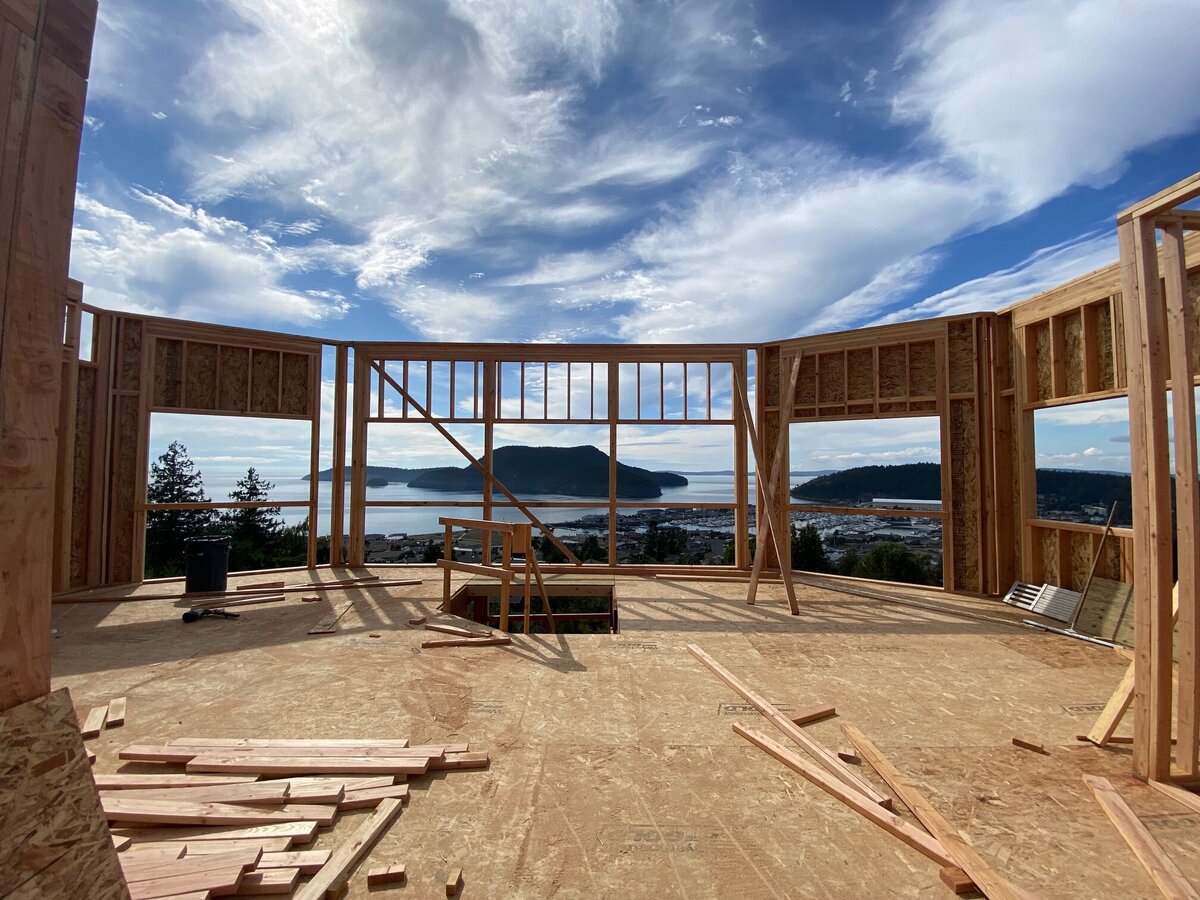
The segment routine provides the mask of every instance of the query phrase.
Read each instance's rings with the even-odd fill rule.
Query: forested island
[[[609,456],[592,445],[574,447],[539,447],[507,446],[493,451],[493,468],[495,475],[504,485],[517,494],[555,494],[584,497],[608,497]],[[410,487],[433,491],[462,492],[481,491],[482,475],[474,466],[440,467],[421,469],[367,466],[365,475],[369,486],[382,486],[389,483],[403,483]],[[662,496],[662,488],[685,487],[689,483],[686,477],[671,472],[657,472],[617,462],[617,497],[625,499],[652,499]],[[332,470],[318,472],[319,481],[332,481]],[[351,478],[347,467],[346,480]]]

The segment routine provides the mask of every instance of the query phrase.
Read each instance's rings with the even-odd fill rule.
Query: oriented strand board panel
[[[281,364],[280,360],[281,354],[276,351],[256,349],[252,351],[250,411],[260,413],[271,414],[279,411],[279,381]]]
[[[1067,395],[1076,395],[1085,393],[1084,374],[1084,359],[1082,313],[1077,310],[1061,317],[1062,321],[1065,381]]]
[[[4,812],[0,819],[0,888],[7,895],[52,900],[123,898],[128,897],[103,815],[68,692],[62,689],[0,713],[0,794],[4,799]]]
[[[154,339],[154,380],[151,401],[153,406],[158,407],[178,408],[182,406],[183,368],[184,341],[164,338]]]
[[[1079,612],[1076,627],[1078,631],[1107,640],[1114,640],[1126,646],[1133,646],[1133,634],[1134,605],[1131,601],[1131,586],[1105,577],[1096,576],[1093,580]]]
[[[249,396],[250,350],[244,347],[222,346],[220,350],[219,389],[219,408],[228,411],[247,411],[249,407]]]
[[[908,352],[909,385],[910,395],[915,396],[932,397],[936,394],[937,372],[935,345],[933,341],[911,343]]]
[[[1100,390],[1112,390],[1116,385],[1114,354],[1112,306],[1107,302],[1096,307],[1096,317],[1097,351],[1099,362]]]
[[[819,355],[819,403],[824,404],[837,404],[844,403],[846,398],[845,357],[844,353],[824,353]]]
[[[291,415],[308,415],[310,411],[309,397],[310,375],[309,369],[310,357],[305,354],[283,353],[282,358],[282,407],[280,412]]]
[[[1067,540],[1070,548],[1069,569],[1069,584],[1064,585],[1072,590],[1081,591],[1091,570],[1093,558],[1092,548],[1093,546],[1092,535],[1080,532],[1068,532]]]
[[[1033,367],[1029,381],[1030,403],[1053,398],[1052,360],[1051,351],[1051,337],[1049,320],[1027,326],[1027,346],[1033,350]]]
[[[952,535],[954,554],[954,590],[982,592],[980,514],[981,495],[980,446],[975,420],[975,400],[955,400],[950,403],[950,448],[952,507]]]
[[[817,366],[815,357],[807,354],[801,359],[795,399],[797,405],[811,405],[816,403],[817,397],[816,376]]]
[[[880,346],[879,351],[879,397],[884,398],[904,398],[909,394],[907,380],[908,369],[907,358],[907,347],[903,344]]]
[[[108,581],[113,584],[141,579],[139,572],[135,578],[133,567],[135,507],[140,498],[136,495],[142,480],[138,471],[139,399],[135,396],[119,396],[116,401],[116,410],[113,436],[111,501],[109,534],[110,540]]]
[[[73,482],[71,486],[71,520],[69,572],[70,584],[76,586],[83,584],[87,576],[89,520],[93,487],[101,490],[101,485],[93,485],[90,466],[93,455],[93,434],[97,380],[96,369],[81,366],[78,375],[75,419]]]
[[[971,393],[975,391],[975,376],[977,353],[974,337],[974,319],[969,321],[951,322],[948,327],[949,388],[952,393]]]
[[[1042,582],[1063,586],[1059,582],[1059,551],[1058,530],[1045,528],[1035,530],[1035,540],[1040,541],[1042,565]]]
[[[214,410],[218,408],[217,384],[218,380],[218,345],[204,342],[188,342],[185,379],[186,383],[186,403],[189,409],[197,409]]]
[[[141,366],[142,324],[139,320],[123,318],[119,320],[119,358],[116,387],[121,390],[136,391],[140,389]]]
[[[875,394],[874,355],[871,348],[861,348],[849,351],[847,356],[848,374],[848,400],[853,401],[861,401],[868,402],[873,401]]]

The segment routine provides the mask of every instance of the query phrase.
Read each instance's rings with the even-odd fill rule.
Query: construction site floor
[[[97,772],[165,771],[121,763],[117,751],[129,743],[161,743],[176,737],[408,738],[415,744],[461,739],[491,754],[490,768],[414,778],[410,804],[355,871],[349,897],[443,897],[446,872],[462,866],[465,898],[544,897],[830,898],[951,896],[933,863],[751,745],[730,729],[739,720],[788,741],[686,651],[693,642],[784,710],[832,703],[839,715],[805,727],[831,750],[846,746],[841,723],[859,727],[995,867],[1019,887],[1044,897],[1157,897],[1157,890],[1081,780],[1083,772],[1109,777],[1188,878],[1200,885],[1200,817],[1132,778],[1127,745],[1103,749],[1074,740],[1089,729],[1129,662],[1115,651],[1021,626],[1019,614],[995,601],[890,587],[885,598],[843,593],[834,582],[799,587],[800,616],[789,615],[781,586],[771,585],[748,607],[743,584],[618,577],[621,634],[515,637],[512,646],[420,649],[430,633],[407,624],[416,615],[439,620],[440,571],[376,569],[383,578],[422,577],[423,585],[332,590],[307,603],[294,592],[280,602],[242,608],[240,619],[181,623],[181,607],[170,600],[58,602],[53,611],[53,687],[69,687],[79,715],[117,696],[128,697],[127,723],[89,741]],[[397,862],[408,866],[407,886],[367,889],[367,869]],[[312,848],[335,848],[367,812],[345,812]],[[344,577],[327,571],[276,576],[293,584]],[[329,612],[342,612],[335,634],[307,634]],[[1045,745],[1048,756],[1015,747],[1013,736]],[[159,584],[121,592],[135,597],[172,588]],[[866,764],[857,771],[886,791]]]

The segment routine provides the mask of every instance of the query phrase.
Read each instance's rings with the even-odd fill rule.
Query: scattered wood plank
[[[396,864],[387,866],[372,868],[368,873],[367,882],[369,886],[398,883],[406,881],[406,868],[404,864]]]
[[[359,827],[350,839],[337,848],[330,860],[316,875],[295,894],[294,900],[322,900],[327,890],[335,890],[345,884],[354,866],[389,826],[401,810],[402,804],[397,798],[383,801]]]
[[[173,876],[181,876],[221,869],[236,865],[246,869],[254,867],[262,856],[261,850],[253,849],[237,850],[195,857],[183,856],[181,847],[181,854],[173,857],[167,852],[161,851],[123,854],[119,859],[124,877],[129,884]]]
[[[288,757],[213,755],[192,757],[187,764],[187,772],[208,772],[255,773],[263,775],[304,775],[327,774],[365,775],[424,775],[431,765],[428,757],[409,758],[399,757]]]
[[[408,621],[408,625],[415,628],[425,624],[427,620],[425,616],[416,616],[410,618]]]
[[[341,786],[347,794],[355,791],[392,786],[397,782],[394,776],[294,776],[288,779],[289,783],[293,786],[293,790],[309,786]]]
[[[1012,739],[1012,744],[1017,747],[1044,755],[1051,755],[1049,751],[1043,745],[1014,736]]]
[[[1101,746],[1109,742],[1113,734],[1133,700],[1135,666],[1131,662],[1116,689],[1107,702],[1104,709],[1089,731],[1087,736],[1090,741]]]
[[[707,667],[729,687],[758,709],[769,721],[821,763],[828,771],[850,788],[860,793],[867,798],[885,808],[891,808],[891,800],[845,766],[833,753],[810,737],[766,699],[751,689],[696,645],[690,644],[687,649],[698,660]]]
[[[251,840],[285,837],[295,843],[308,844],[316,835],[318,826],[316,821],[283,822],[219,831],[208,831],[182,837],[177,837],[168,831],[165,840],[190,842],[199,841]]]
[[[239,850],[260,849],[264,854],[286,852],[291,848],[292,839],[286,836],[248,839],[206,840],[183,838],[171,841],[160,841],[137,844],[135,848],[155,849],[182,848],[188,856],[202,855]]]
[[[843,725],[843,731],[862,756],[876,771],[922,824],[940,843],[952,857],[952,864],[962,868],[990,900],[1016,900],[1025,896],[1000,875],[960,836],[958,832],[859,730],[849,725]]]
[[[850,789],[817,766],[772,739],[753,730],[741,723],[734,723],[733,730],[737,733],[807,779],[812,783],[943,867],[957,865],[945,851],[939,841],[912,825],[902,818],[867,799],[858,791]]]
[[[168,789],[253,783],[256,779],[252,776],[186,775],[97,774],[93,775],[97,788],[102,791],[123,790]]]
[[[178,592],[150,594],[117,595],[101,593],[90,595],[64,597],[56,602],[121,602],[170,600],[211,601],[239,597],[254,592],[230,590],[217,592]],[[348,590],[358,587],[371,589],[384,587],[413,586],[423,584],[422,579],[396,579],[384,580],[372,575],[371,579],[319,582],[274,588],[258,589],[269,593],[318,593],[333,590]],[[219,607],[221,603],[211,602],[207,606]]]
[[[280,805],[299,798],[290,798],[290,785],[286,782],[251,782],[241,784],[162,789],[126,789],[118,791],[101,791],[100,796],[117,799],[180,802],[210,802],[255,805]],[[327,802],[338,802],[339,798]]]
[[[81,729],[83,738],[88,739],[98,737],[104,726],[108,713],[108,705],[92,708],[89,712]]]
[[[300,598],[302,602],[318,602],[322,599],[316,595],[312,595],[310,596],[303,596]]]
[[[939,877],[954,894],[961,895],[974,892],[978,889],[975,884],[965,871],[956,866],[946,866],[940,870]]]
[[[421,647],[425,649],[445,647],[490,646],[508,645],[512,643],[511,637],[502,637],[472,638],[464,638],[440,640],[429,640],[421,642]]]
[[[1185,806],[1193,812],[1200,813],[1200,796],[1176,785],[1149,779],[1148,783],[1151,788]]]
[[[1104,811],[1165,897],[1172,898],[1197,898],[1197,894],[1175,864],[1153,837],[1109,780],[1102,777],[1084,774],[1082,778]]]
[[[445,884],[446,894],[447,897],[455,897],[462,889],[464,884],[463,877],[463,871],[461,867],[456,867],[450,871]]]
[[[301,757],[379,757],[416,760],[441,758],[445,751],[441,745],[415,748],[365,746],[359,747],[247,747],[237,746],[215,747],[179,744],[161,746],[139,745],[131,752],[139,754],[139,762],[170,761],[162,758],[191,754],[190,758],[216,755],[250,759],[260,757],[284,758]],[[151,759],[152,755],[160,758]]]
[[[106,727],[111,728],[119,727],[124,725],[126,714],[127,698],[123,696],[110,701],[108,708]]]
[[[245,868],[241,866],[230,866],[225,869],[180,876],[170,876],[150,881],[139,882],[129,886],[131,900],[159,900],[159,898],[171,898],[175,900],[182,896],[210,896],[210,892],[218,895],[235,893],[244,877]]]
[[[329,862],[333,851],[327,850],[313,851],[292,851],[264,853],[255,868],[259,870],[277,868],[297,868],[301,874],[308,875],[314,874]]]
[[[228,824],[251,825],[305,821],[311,821],[321,824],[331,824],[336,808],[316,805],[286,805],[276,808],[259,808],[222,803],[127,799],[117,795],[107,794],[100,797],[102,809],[109,822],[157,825],[219,825]]]
[[[796,725],[803,725],[836,715],[836,707],[828,705],[817,705],[802,709],[791,714],[787,717]]]
[[[348,810],[364,808],[372,808],[378,805],[382,800],[392,798],[408,801],[409,795],[409,788],[407,784],[402,784],[347,792],[344,797],[339,803],[339,810]]]
[[[271,581],[269,582],[261,582],[237,586],[236,591],[247,591],[282,588],[288,585],[283,581]]]
[[[408,739],[325,739],[321,738],[299,739],[220,738],[185,737],[173,739],[167,742],[167,746],[230,747],[256,747],[260,748],[293,747],[347,748],[372,747],[409,748]],[[454,745],[423,745],[412,749],[422,749],[435,746],[447,749]]]
[[[473,769],[487,768],[490,763],[488,752],[479,752],[447,753],[440,759],[431,759],[429,765],[429,771]]]
[[[838,749],[837,754],[839,758],[844,762],[856,765],[861,764],[861,758],[856,750],[852,746],[848,747],[842,747]]]
[[[429,623],[424,625],[424,630],[431,631],[464,637],[491,637],[493,633],[490,629],[476,630],[453,625],[434,623]]]
[[[301,874],[300,870],[296,868],[277,868],[264,871],[257,870],[246,873],[238,887],[237,891],[238,895],[262,895],[289,894],[295,889]]]

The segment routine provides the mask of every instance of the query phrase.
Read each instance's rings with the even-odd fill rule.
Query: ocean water
[[[428,534],[439,531],[438,516],[481,517],[482,507],[407,507],[367,508],[366,533],[384,533]],[[663,503],[695,503],[726,502],[734,506],[734,477],[730,475],[686,475],[690,483],[685,487],[664,489],[661,498],[646,501],[644,508],[651,509]],[[588,514],[607,514],[602,498],[582,498],[560,495],[529,495],[518,495],[522,501],[573,502],[579,504],[570,508],[534,508],[533,512],[544,522],[553,523],[572,521]],[[453,501],[479,501],[475,493],[420,490],[403,484],[390,484],[385,487],[367,489],[367,501],[413,501],[443,503]],[[279,501],[308,500],[310,484],[299,474],[262,472],[263,477],[275,484],[269,498]],[[215,501],[224,500],[235,487],[240,474],[217,473],[203,476],[207,495]],[[331,482],[321,482],[318,486],[318,534],[328,534],[330,518]],[[525,517],[518,509],[494,509],[494,518],[504,521],[524,521]],[[307,510],[284,508],[281,512],[287,524],[296,524],[305,518]],[[798,484],[808,479],[794,475],[790,483]]]

